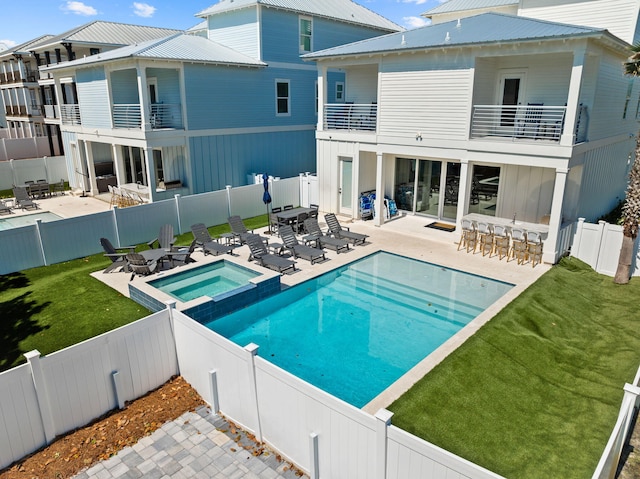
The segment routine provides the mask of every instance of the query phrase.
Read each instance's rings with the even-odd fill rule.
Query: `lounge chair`
[[[37,209],[39,208],[38,204],[32,201],[26,188],[24,187],[13,187],[13,193],[16,201],[16,205],[22,209]]]
[[[4,201],[0,199],[0,214],[5,214],[5,213],[9,214],[12,213],[12,210]]]
[[[342,227],[334,213],[325,214],[325,220],[328,226],[330,234],[337,238],[346,240],[351,242],[355,245],[359,244],[363,245],[368,237],[368,235],[361,234],[359,233],[351,232],[348,227]]]
[[[145,276],[154,273],[158,267],[159,263],[155,259],[151,260],[147,260],[144,256],[138,253],[130,253],[126,255],[127,266],[128,270],[132,271],[132,274],[130,278],[130,282],[137,275]]]
[[[338,253],[349,250],[349,241],[342,239],[333,237],[325,234],[320,227],[316,218],[311,218],[311,217],[304,221],[304,227],[308,234],[301,239],[307,244],[315,241],[316,247],[332,249]]]
[[[122,267],[125,272],[128,271],[127,267],[126,254],[135,252],[135,246],[129,246],[121,248],[115,248],[107,238],[100,238],[100,242],[105,252],[104,256],[109,258],[113,263],[105,269],[102,273],[108,273]]]
[[[187,247],[178,248],[174,246],[173,250],[167,253],[166,258],[169,260],[171,268],[182,265],[185,265],[196,261],[190,257],[195,249],[197,244],[197,240],[195,238],[187,249]]]
[[[291,252],[294,258],[302,258],[308,260],[312,264],[317,261],[326,260],[325,252],[322,249],[316,248],[300,243],[297,239],[291,226],[289,225],[281,225],[279,229],[279,234],[284,243],[284,247]]]
[[[242,245],[246,243],[246,239],[249,235],[254,234],[252,230],[248,230],[245,225],[241,217],[236,215],[228,218],[228,223],[231,229],[232,234],[239,244]],[[260,236],[261,240],[267,242],[268,238]]]
[[[158,247],[166,250],[171,251],[175,242],[176,238],[174,236],[174,230],[172,224],[166,224],[161,226],[158,237],[148,243],[149,248],[153,248],[157,242]]]
[[[198,223],[190,226],[197,246],[201,247],[205,255],[210,254],[217,255],[226,253],[229,254],[233,254],[234,245],[222,244],[215,240],[211,237],[206,226],[202,223]]]
[[[284,258],[278,255],[269,253],[260,236],[255,234],[249,234],[246,238],[246,244],[250,247],[250,252],[249,260],[255,260],[262,266],[277,271],[283,275],[286,271],[296,272],[295,261]]]

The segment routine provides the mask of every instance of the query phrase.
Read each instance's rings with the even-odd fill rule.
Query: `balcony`
[[[377,115],[378,106],[374,103],[366,104],[352,104],[340,103],[336,104],[324,104],[324,130],[343,130],[376,131]]]
[[[114,104],[112,110],[113,124],[114,128],[131,129],[139,129],[141,126],[141,109],[139,104]]]
[[[501,138],[513,141],[545,141],[553,143],[559,143],[563,132],[566,110],[566,106],[548,106],[531,104],[526,106],[480,105],[474,106],[473,111],[471,129],[471,139],[494,139]],[[580,105],[575,133],[575,143],[585,142],[588,123],[588,111],[586,106]]]
[[[151,105],[151,111],[150,122],[152,129],[179,129],[183,128],[181,110],[181,104],[169,104],[159,103]]]
[[[60,106],[60,112],[62,124],[67,125],[81,125],[81,120],[79,106],[78,104],[64,104]]]
[[[42,112],[43,116],[47,119],[56,119],[60,116],[58,112],[57,107],[56,105],[43,105],[42,108]]]

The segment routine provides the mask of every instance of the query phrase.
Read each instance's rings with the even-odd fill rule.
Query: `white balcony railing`
[[[183,128],[181,109],[181,104],[168,104],[160,103],[158,104],[152,104],[150,111],[150,122],[152,129],[179,129]]]
[[[340,103],[336,104],[324,104],[324,130],[348,130],[371,131],[376,131],[377,115],[377,104],[373,103],[367,104],[357,104]]]
[[[114,104],[112,110],[114,128],[120,128],[133,129],[141,127],[141,109],[139,104]]]
[[[537,105],[515,106],[493,105],[475,105],[473,111],[471,134],[471,139],[500,137],[515,140],[545,140],[558,143],[562,134],[565,122],[566,106],[551,106]],[[585,141],[588,123],[588,110],[586,106],[580,105],[574,138],[577,143]]]
[[[64,104],[60,106],[61,120],[63,124],[68,125],[81,125],[81,120],[79,106],[78,104]]]

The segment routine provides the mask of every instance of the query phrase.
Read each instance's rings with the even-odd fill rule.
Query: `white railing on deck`
[[[78,104],[64,104],[60,106],[61,120],[63,124],[68,125],[81,125],[81,120],[79,106]]]
[[[139,104],[114,104],[112,110],[113,122],[114,128],[118,128],[133,129],[141,127],[141,109]]]
[[[367,104],[354,104],[340,103],[336,104],[324,104],[324,130],[348,130],[371,131],[376,131],[377,113],[378,109],[377,104],[373,103]]]
[[[168,104],[160,103],[158,104],[152,104],[150,111],[150,122],[152,129],[179,129],[183,128],[181,109],[181,104]]]
[[[471,130],[471,138],[502,137],[514,139],[537,140],[541,139],[559,142],[562,132],[566,107],[534,105],[520,106],[488,105],[475,105],[473,111]]]

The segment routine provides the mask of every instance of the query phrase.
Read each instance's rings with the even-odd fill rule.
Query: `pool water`
[[[41,220],[43,222],[48,222],[62,219],[62,217],[50,212],[41,212],[32,214],[10,217],[0,218],[0,230],[5,230],[35,224],[37,220]]]
[[[249,307],[206,324],[210,328],[241,346],[254,342],[259,346],[259,355],[293,374],[357,407],[363,407],[507,292],[513,285],[384,252],[379,252],[319,277],[300,284]]]
[[[257,277],[260,273],[244,268],[233,263],[222,260],[214,263],[151,281],[148,283],[179,300],[185,302],[204,296],[213,297],[223,294],[248,284],[249,279]]]

